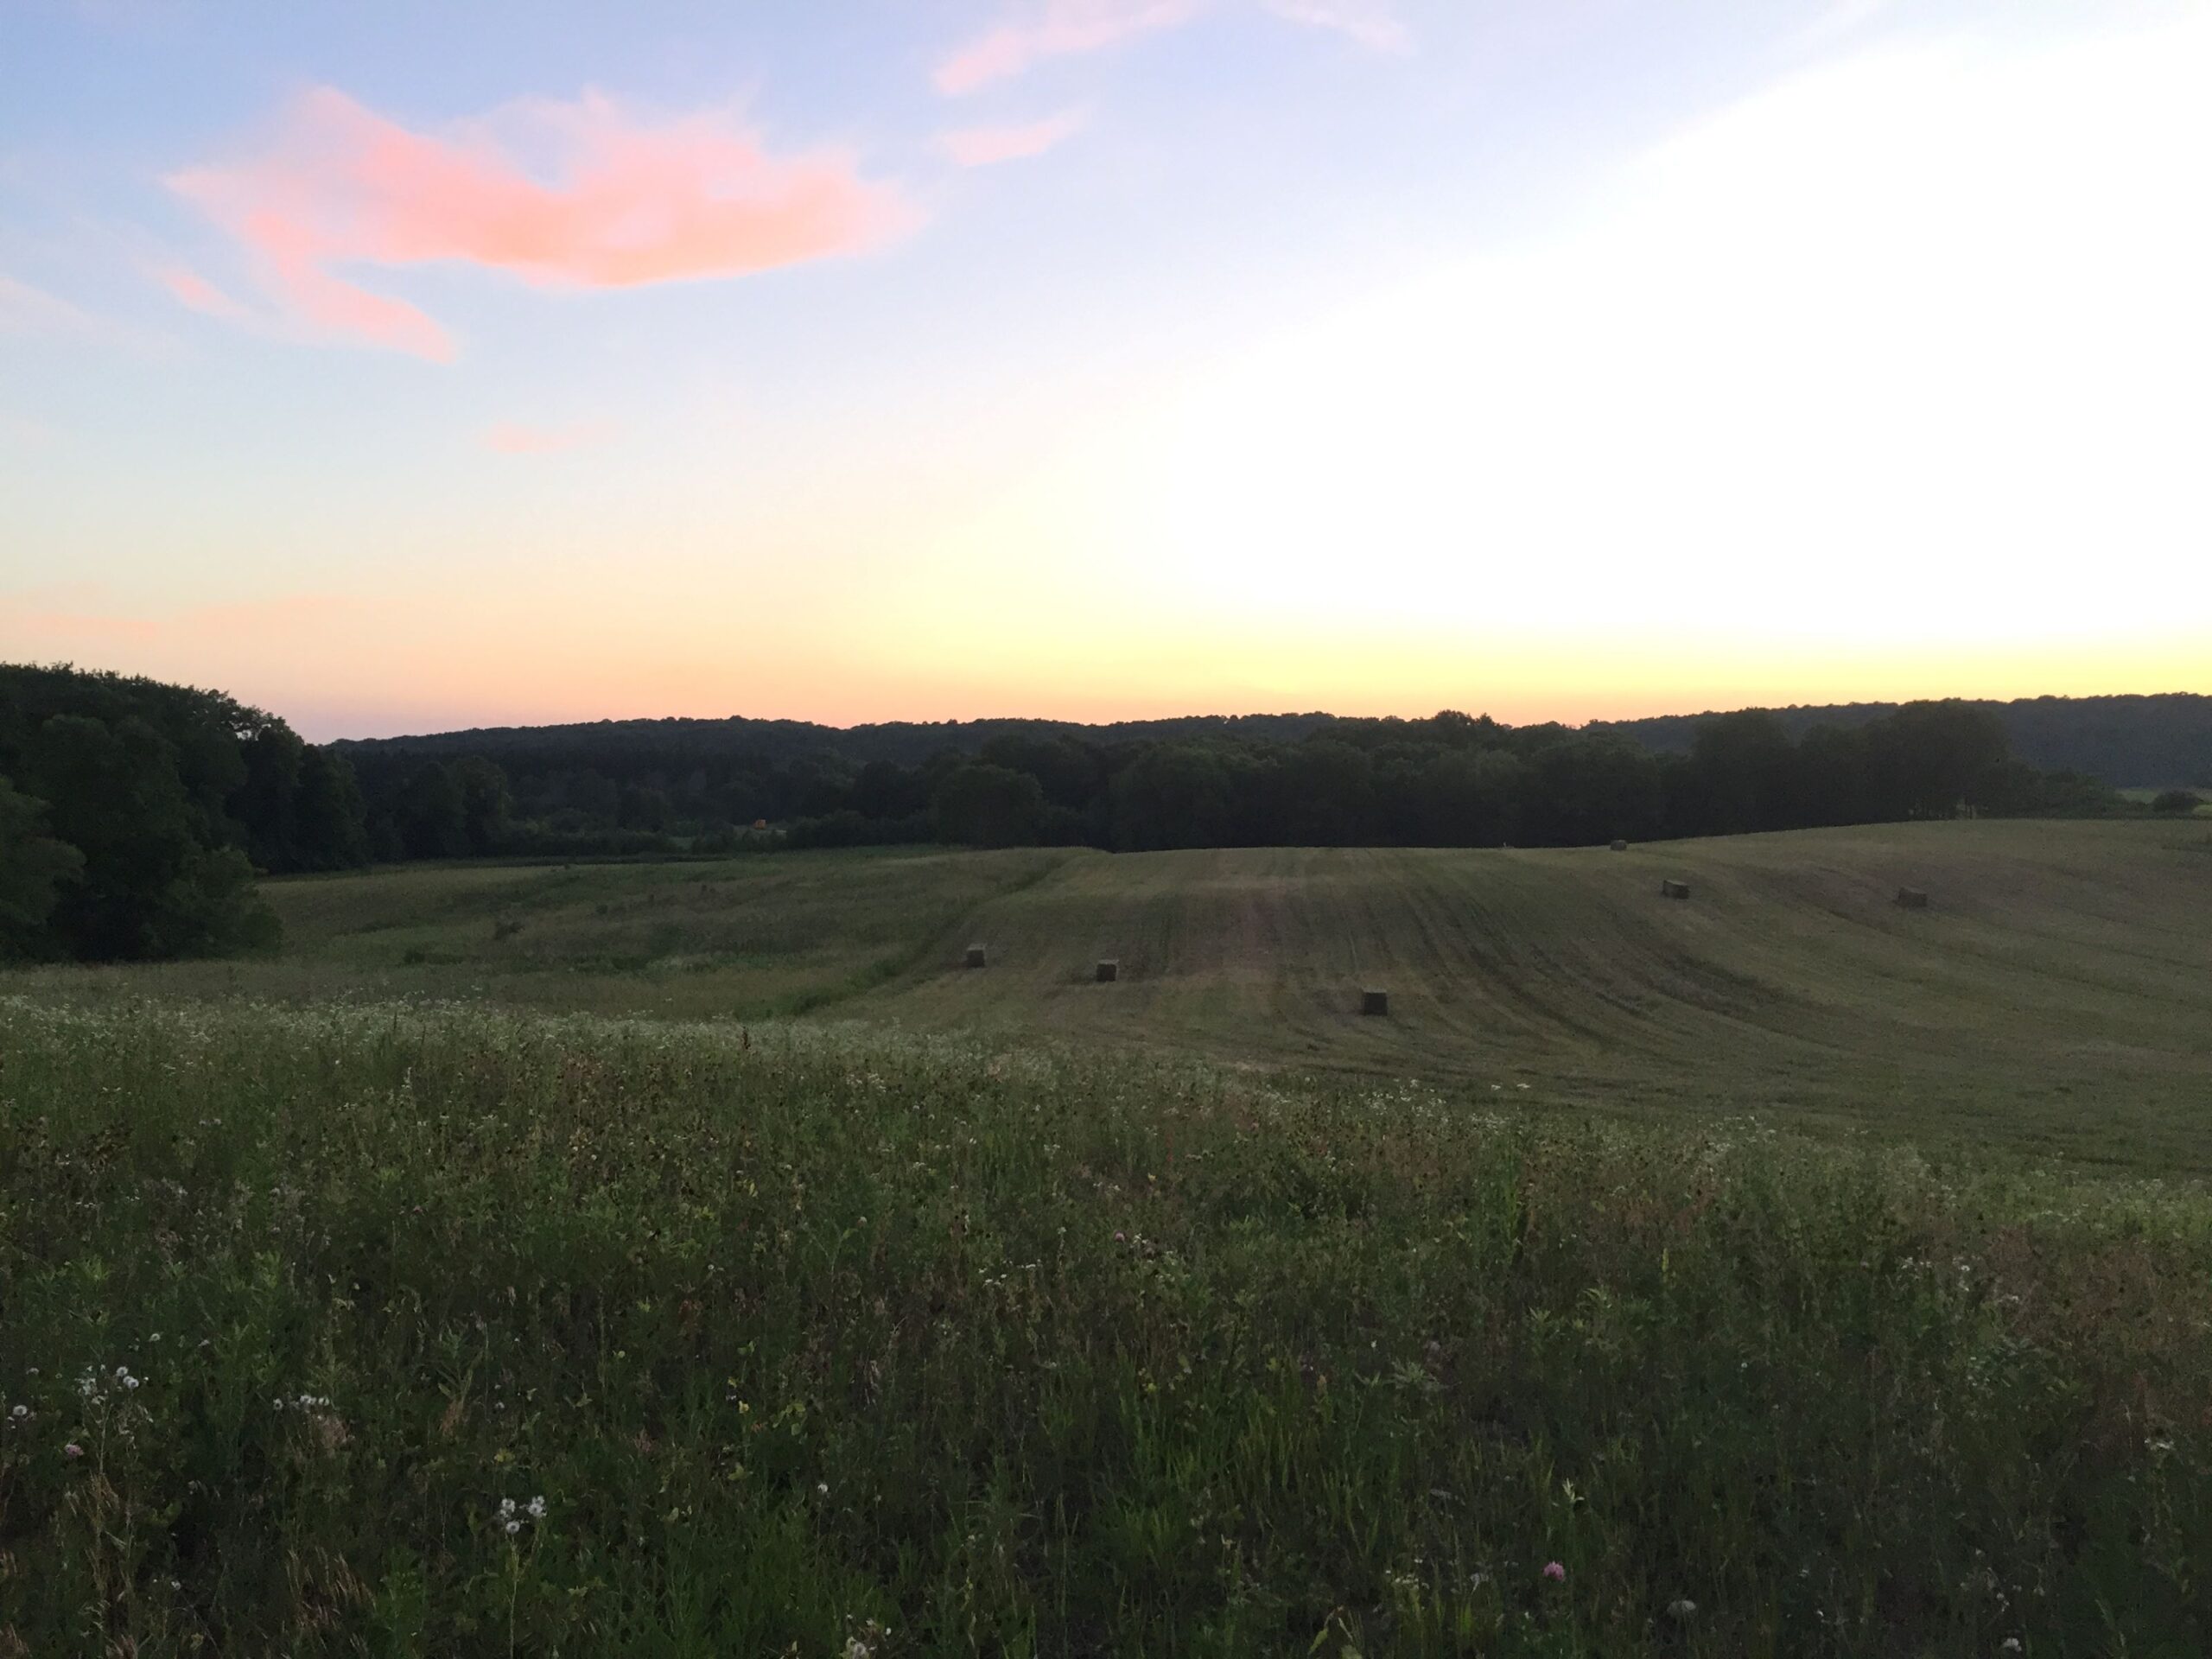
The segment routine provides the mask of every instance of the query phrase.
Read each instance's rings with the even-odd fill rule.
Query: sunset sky
[[[1579,720],[1713,707],[1937,696],[2212,690],[2212,5],[2142,0],[826,0],[812,4],[0,0],[0,658],[77,662],[221,686],[321,739],[494,723],[679,714],[854,721],[1301,709]]]

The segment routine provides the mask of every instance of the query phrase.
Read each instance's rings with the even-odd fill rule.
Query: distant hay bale
[[[1900,887],[1896,895],[1896,903],[1902,907],[1915,909],[1926,909],[1929,906],[1929,895],[1925,891],[1908,887]]]
[[[1118,977],[1118,961],[1111,959],[1102,959],[1097,962],[1096,974],[1096,982],[1104,983],[1116,982]]]
[[[1690,888],[1688,883],[1672,879],[1662,879],[1661,889],[1662,896],[1675,899],[1687,900],[1690,896]]]
[[[1625,839],[1616,838],[1611,843],[1611,850],[1617,853],[1627,851],[1629,844]]]
[[[972,969],[985,968],[987,961],[986,947],[980,944],[973,944],[967,947],[965,954],[965,966]]]
[[[1389,1012],[1389,999],[1387,990],[1370,988],[1363,990],[1361,1012],[1363,1016],[1387,1016]]]

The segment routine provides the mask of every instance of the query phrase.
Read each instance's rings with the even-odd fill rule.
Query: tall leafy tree
[[[947,842],[988,848],[1036,844],[1046,806],[1043,790],[1034,775],[1004,766],[980,764],[963,766],[948,775],[938,789],[933,806],[938,838]]]
[[[273,940],[276,919],[253,891],[251,866],[243,852],[214,834],[207,805],[186,779],[190,760],[145,720],[130,715],[112,725],[91,715],[58,715],[45,721],[29,747],[29,777],[49,804],[54,835],[82,854],[82,875],[61,890],[52,912],[48,933],[68,955],[95,960],[162,957],[219,951]]]
[[[46,803],[16,791],[6,778],[0,778],[0,958],[39,954],[47,939],[47,923],[65,886],[77,878],[84,865],[83,855],[75,849],[46,834]]]

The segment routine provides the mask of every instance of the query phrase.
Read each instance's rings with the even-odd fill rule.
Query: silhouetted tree
[[[407,857],[416,859],[454,858],[467,855],[470,849],[467,807],[453,770],[443,760],[432,760],[416,768],[404,786],[395,819]]]
[[[1865,728],[1874,811],[1871,816],[1884,818],[1947,817],[1966,798],[1974,783],[2009,754],[2003,725],[1988,709],[1959,701],[1910,702]]]
[[[46,834],[46,803],[16,791],[6,778],[0,778],[0,958],[39,955],[48,942],[47,925],[63,887],[79,877],[85,861],[79,850]]]
[[[1236,795],[1224,756],[1211,748],[1185,745],[1160,745],[1143,750],[1133,762],[1117,772],[1113,782],[1112,836],[1115,845],[1128,851],[1224,845],[1236,822]]]
[[[1046,804],[1042,789],[1034,776],[997,765],[966,765],[950,773],[938,787],[933,804],[937,838],[946,842],[985,848],[1035,845]]]

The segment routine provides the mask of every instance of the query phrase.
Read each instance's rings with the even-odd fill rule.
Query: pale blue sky
[[[1852,386],[1853,432],[1936,406],[2096,467],[2045,500],[2046,463],[2021,467],[2018,516],[2073,537],[2031,550],[2030,569],[2150,579],[2212,525],[2186,470],[2205,416],[2178,389],[2202,354],[2207,168],[2177,75],[2205,60],[2204,7],[2165,3],[1628,3],[1626,0],[1055,0],[753,5],[263,5],[14,0],[0,11],[0,657],[67,658],[223,684],[321,734],[499,719],[736,712],[838,719],[1326,705],[1418,713],[1441,702],[1572,719],[1685,702],[1939,692],[1974,664],[1993,692],[2137,688],[2212,658],[2212,606],[2201,572],[2177,574],[2160,607],[2012,603],[1971,615],[1975,572],[2021,532],[1976,505],[2003,485],[2002,455],[1925,476],[1904,442],[1836,463],[1770,461],[1724,494],[1740,505],[1786,474],[1791,493],[1706,536],[1694,497],[1655,504],[1669,582],[1735,595],[1649,639],[1627,606],[1575,624],[1593,580],[1641,581],[1618,515],[1566,514],[1458,479],[1462,459],[1541,442],[1516,478],[1588,442],[1561,490],[1595,496],[1649,466],[1648,425],[1516,414],[1565,359],[1595,406],[1675,410],[1740,444],[1748,395],[1778,400],[1761,423],[1827,431],[1848,353],[1762,378],[1773,342],[1834,334],[1833,293],[1803,315],[1730,303],[1691,354],[1642,361],[1706,286],[1775,259],[1765,298],[1836,267],[1809,239],[1840,224],[1890,308],[1859,321],[1931,385]],[[671,280],[607,286],[586,262],[636,234],[633,214],[529,269],[388,202],[377,231],[352,219],[357,163],[299,159],[370,131],[497,162],[504,177],[561,190],[564,134],[601,156],[690,122],[785,166],[815,156],[882,213],[829,250],[766,270],[696,259]],[[1933,571],[1936,623],[1867,638],[1893,604],[1852,606],[1830,635],[1777,652],[1806,610],[1799,587],[1745,600],[1746,559],[1840,558],[1828,493],[1882,508],[1849,532],[1881,543],[1889,582]],[[1952,306],[2025,248],[2024,352],[2058,365],[1977,413],[2001,339],[1940,363],[1957,327],[1885,285],[1917,258]],[[419,319],[385,334],[333,322],[248,227],[257,212],[311,226],[315,274]],[[1404,550],[1410,598],[1345,606],[1330,572]],[[1040,55],[970,90],[947,91],[948,64],[1007,30]],[[1904,200],[1916,180],[1949,178],[1988,231],[1948,237],[1941,199]],[[1005,149],[1031,128],[1042,153],[963,167],[946,135]],[[2100,343],[2119,325],[2139,365],[2108,387]],[[1708,353],[1734,392],[1706,410],[1694,384]],[[2087,505],[2124,489],[2133,504],[2099,537]],[[2016,422],[2022,396],[2052,399],[2047,439]],[[2118,402],[2094,431],[2070,424],[2097,385]],[[2111,257],[2042,260],[2042,235]]]

